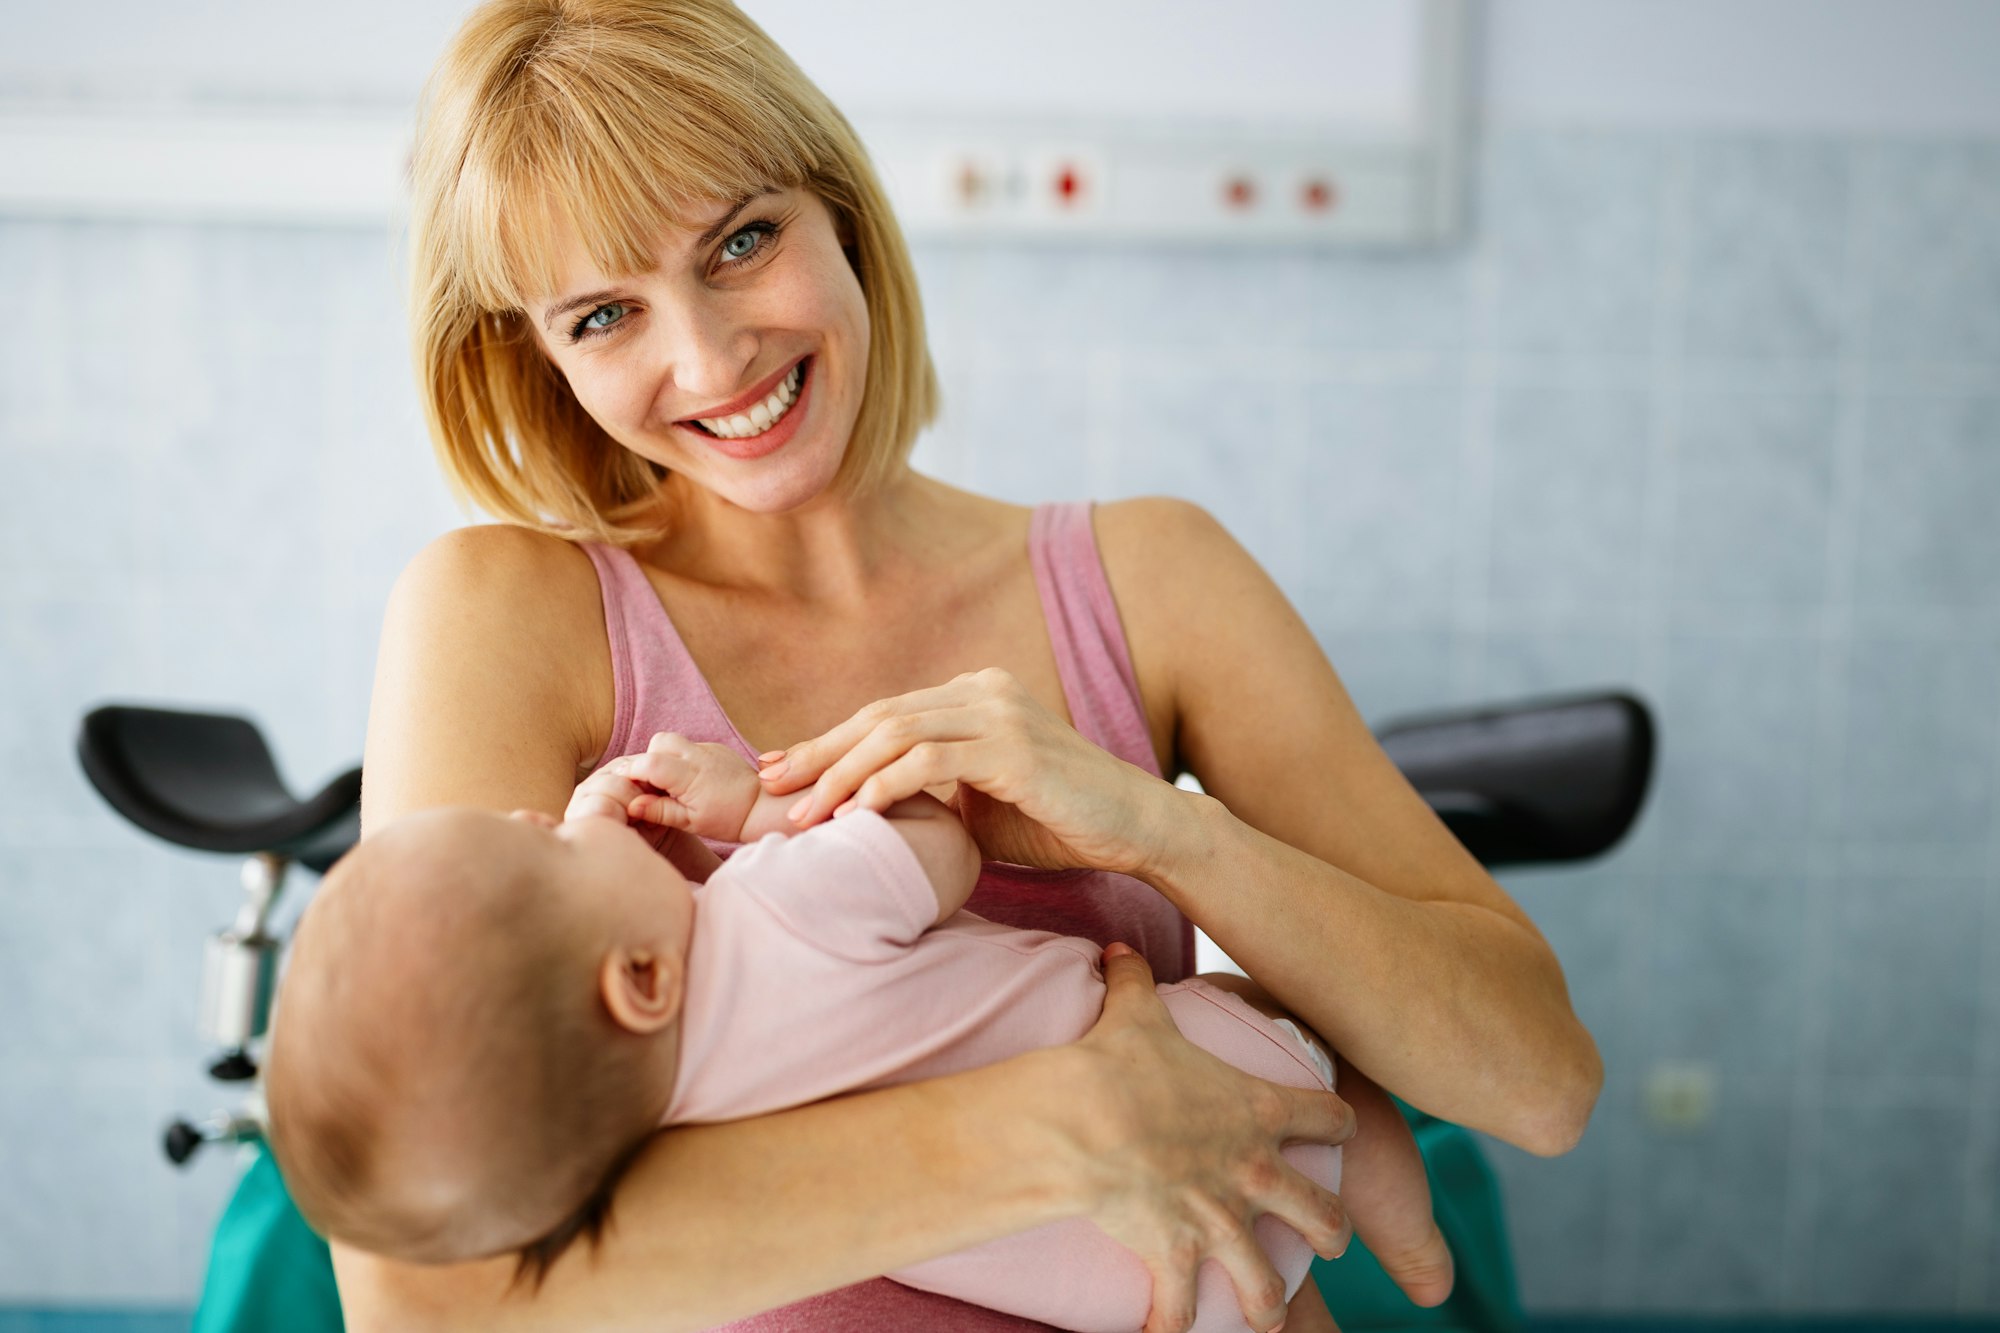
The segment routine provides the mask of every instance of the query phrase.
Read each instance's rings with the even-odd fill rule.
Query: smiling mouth
[[[762,435],[785,418],[797,404],[811,357],[802,358],[766,398],[742,412],[723,417],[687,418],[683,423],[715,438],[727,440],[742,440]]]

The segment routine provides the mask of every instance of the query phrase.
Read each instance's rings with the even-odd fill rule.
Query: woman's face
[[[527,314],[542,347],[588,413],[619,443],[744,509],[767,513],[787,511],[822,494],[840,467],[859,409],[867,366],[869,326],[865,300],[827,206],[809,190],[775,190],[749,199],[717,202],[696,213],[696,225],[665,230],[653,272],[635,275],[602,274],[574,236],[564,246],[559,289],[531,301]]]

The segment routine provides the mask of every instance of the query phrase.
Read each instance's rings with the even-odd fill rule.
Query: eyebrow
[[[699,235],[691,249],[701,249],[719,237],[744,209],[757,199],[777,192],[773,187],[767,187],[740,199],[716,222]],[[545,329],[559,316],[580,308],[602,303],[617,295],[616,289],[604,289],[577,296],[550,306],[544,313],[543,322]]]

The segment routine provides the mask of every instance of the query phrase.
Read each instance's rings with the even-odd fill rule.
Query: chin
[[[780,463],[774,458],[767,467],[753,468],[744,473],[706,478],[688,477],[720,498],[745,511],[760,514],[782,514],[797,510],[831,494],[844,457],[844,448],[821,458],[803,456]]]

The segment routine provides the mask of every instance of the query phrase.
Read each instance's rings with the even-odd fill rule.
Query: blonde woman
[[[513,1285],[511,1263],[430,1270],[336,1250],[348,1329],[775,1329],[1022,1328],[1019,1322],[874,1280],[877,1274],[1061,1217],[1088,1217],[1139,1255],[1155,1276],[1151,1331],[1185,1327],[1201,1262],[1222,1264],[1254,1329],[1277,1328],[1288,1312],[1247,1222],[1268,1211],[1331,1254],[1347,1239],[1339,1203],[1283,1164],[1284,1140],[1342,1141],[1352,1116],[1338,1098],[1251,1080],[1179,1039],[1150,985],[1191,971],[1191,919],[1376,1082],[1426,1110],[1543,1154],[1562,1153],[1580,1136],[1602,1078],[1593,1042],[1572,1013],[1557,962],[1526,916],[1443,829],[1374,744],[1316,643],[1269,579],[1218,524],[1192,505],[1166,499],[1023,510],[917,475],[905,460],[938,399],[904,243],[857,140],[839,114],[765,35],[724,0],[492,0],[470,16],[433,75],[413,167],[412,293],[419,376],[440,458],[459,489],[503,523],[448,533],[399,579],[386,618],[366,748],[365,831],[413,809],[450,804],[560,812],[581,777],[665,729],[738,748],[808,827],[851,801],[879,809],[922,788],[954,797],[988,860],[972,910],[1139,949],[1110,956],[1106,1015],[1083,1042],[970,1073],[744,1121],[661,1133],[618,1180],[602,1236],[560,1259],[539,1291]],[[1294,1331],[1326,1318],[1309,1283],[1294,1306]],[[1162,779],[1195,772],[1207,797]]]

